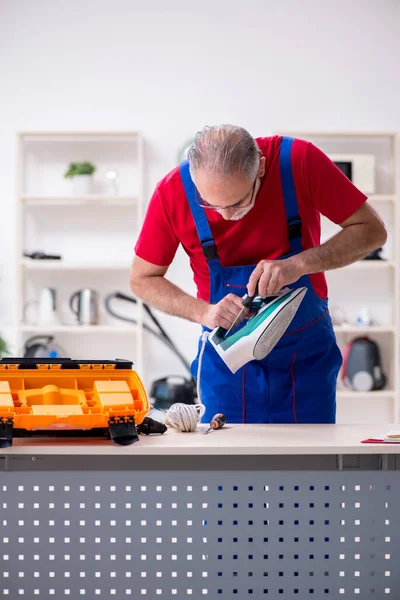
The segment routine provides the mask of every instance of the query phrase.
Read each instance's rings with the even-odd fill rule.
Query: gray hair
[[[226,124],[227,125],[207,126],[197,133],[187,155],[191,174],[193,181],[196,169],[204,169],[223,180],[237,173],[241,173],[251,180],[255,179],[259,166],[260,151],[253,137],[242,127]]]

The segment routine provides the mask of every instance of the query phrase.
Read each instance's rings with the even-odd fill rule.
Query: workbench
[[[360,440],[400,427],[392,425],[229,425],[203,436],[204,426],[192,433],[167,432],[157,436],[141,436],[136,444],[122,448],[104,440],[36,438],[15,439],[12,447],[0,450],[0,597],[48,600],[109,598],[210,600],[253,598],[259,600],[370,598],[377,600],[400,598],[400,529],[397,523],[400,503],[400,445],[362,444]]]

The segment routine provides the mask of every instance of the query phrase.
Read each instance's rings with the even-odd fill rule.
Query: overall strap
[[[203,208],[197,202],[195,185],[191,178],[188,161],[187,160],[180,163],[180,174],[187,198],[195,223],[199,239],[207,262],[218,259],[217,249]]]
[[[280,147],[280,171],[282,188],[287,222],[288,236],[290,245],[291,253],[296,254],[302,252],[302,241],[301,220],[299,214],[291,162],[291,152],[294,140],[292,137],[282,137]]]

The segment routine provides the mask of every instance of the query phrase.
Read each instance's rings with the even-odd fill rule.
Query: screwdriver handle
[[[246,295],[242,303],[244,307],[249,308],[251,307],[252,303],[257,296],[259,295],[258,286],[258,282],[257,282],[254,294],[252,296]]]
[[[225,415],[221,413],[217,413],[210,422],[210,427],[214,430],[222,428],[226,423],[226,419]]]

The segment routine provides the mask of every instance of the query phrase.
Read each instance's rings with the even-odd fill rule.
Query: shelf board
[[[385,202],[392,203],[396,202],[396,198],[395,194],[369,194],[371,195],[365,194],[368,196],[368,200],[370,201],[377,202]]]
[[[69,205],[73,206],[80,205],[84,205],[96,207],[100,205],[117,206],[136,206],[138,200],[133,196],[110,196],[96,195],[83,196],[44,196],[24,195],[21,199],[24,204],[31,206],[52,206]]]
[[[393,260],[360,260],[346,266],[342,268],[347,269],[356,269],[354,270],[363,269],[379,269],[394,268],[396,264]]]
[[[373,397],[377,399],[390,398],[396,398],[396,392],[392,390],[382,390],[362,392],[358,391],[350,390],[345,390],[339,389],[341,390],[337,390],[336,395],[338,399],[352,398]]]
[[[335,333],[364,333],[362,334],[369,333],[396,333],[396,327],[374,325],[370,326],[358,325],[342,325],[340,326],[334,326]]]
[[[99,262],[77,263],[79,262],[69,262],[61,260],[40,260],[29,259],[20,261],[20,265],[25,269],[29,271],[93,271],[91,270],[100,271],[120,270],[127,271],[131,268],[131,264],[127,263]]]
[[[88,334],[86,333],[95,334],[120,334],[129,335],[135,332],[137,328],[136,326],[131,324],[123,326],[103,325],[90,326],[70,325],[47,326],[27,325],[23,324],[21,327],[21,331],[25,333],[36,334],[38,335],[63,333],[72,334]]]
[[[44,142],[51,142],[55,143],[64,142],[101,142],[105,141],[112,142],[117,142],[121,141],[126,142],[130,138],[137,139],[141,139],[141,133],[133,131],[109,132],[90,131],[74,132],[20,132],[19,134],[21,141],[30,143],[35,142],[39,143]]]
[[[299,137],[305,136],[316,137],[350,138],[359,137],[384,137],[395,138],[397,133],[393,132],[369,132],[365,131],[353,132],[349,131],[347,132],[333,131],[329,132],[313,131],[297,131],[292,132],[280,132],[276,135]]]

